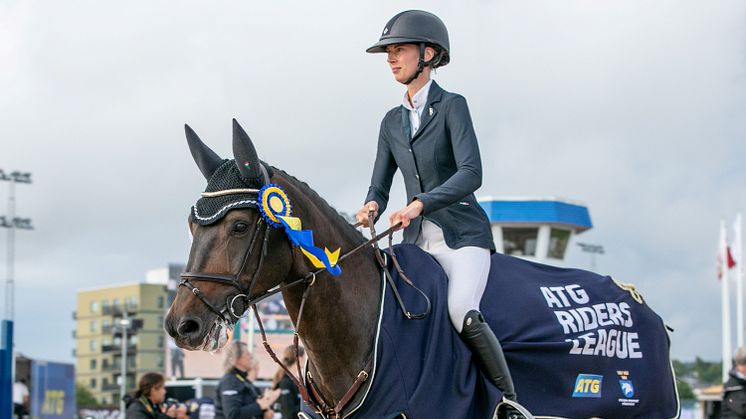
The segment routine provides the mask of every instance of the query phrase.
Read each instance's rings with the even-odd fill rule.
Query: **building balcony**
[[[107,372],[112,372],[121,371],[121,364],[117,363],[113,363],[113,364],[103,364],[101,370]]]
[[[101,345],[102,352],[107,353],[114,353],[116,354],[121,353],[122,349],[121,344],[112,344],[108,345]],[[131,354],[137,351],[137,344],[128,344],[127,347],[127,352]]]
[[[115,391],[120,390],[120,385],[115,383],[108,383],[110,384],[102,385],[102,391]]]
[[[111,306],[106,306],[102,307],[102,315],[110,315],[116,317],[122,317],[125,309],[128,314],[135,314],[139,309],[139,304],[134,304],[130,303],[130,304]]]

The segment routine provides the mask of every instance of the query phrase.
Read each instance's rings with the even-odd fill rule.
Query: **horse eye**
[[[243,222],[238,222],[234,224],[233,228],[233,232],[238,234],[242,233],[246,233],[249,229],[249,225],[247,223]]]

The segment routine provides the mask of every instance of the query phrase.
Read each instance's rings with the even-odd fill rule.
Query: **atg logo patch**
[[[590,374],[579,374],[576,379],[576,380],[572,397],[595,398],[600,398],[601,395],[603,376]]]

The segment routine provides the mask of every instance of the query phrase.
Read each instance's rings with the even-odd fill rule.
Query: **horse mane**
[[[319,208],[334,226],[338,228],[342,234],[353,241],[364,242],[366,239],[359,230],[355,228],[332,206],[312,188],[305,182],[298,179],[294,176],[281,169],[272,166],[273,171],[278,172],[297,187],[314,202],[317,203]]]

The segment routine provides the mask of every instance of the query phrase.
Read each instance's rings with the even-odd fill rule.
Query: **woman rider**
[[[378,43],[367,49],[367,53],[386,53],[388,63],[396,81],[406,86],[403,103],[388,112],[381,123],[375,163],[366,202],[357,214],[357,220],[367,226],[369,211],[373,210],[374,220],[386,209],[393,175],[401,168],[409,204],[389,216],[391,225],[401,222],[404,233],[404,242],[415,244],[435,257],[448,275],[448,309],[451,322],[471,350],[480,368],[501,391],[506,399],[515,400],[516,394],[499,341],[478,310],[481,298],[486,286],[490,265],[490,254],[495,251],[489,221],[473,194],[482,182],[481,160],[477,141],[466,102],[462,96],[444,90],[430,77],[433,69],[447,65],[450,60],[448,30],[438,17],[428,12],[412,10],[396,14],[386,25]]]

